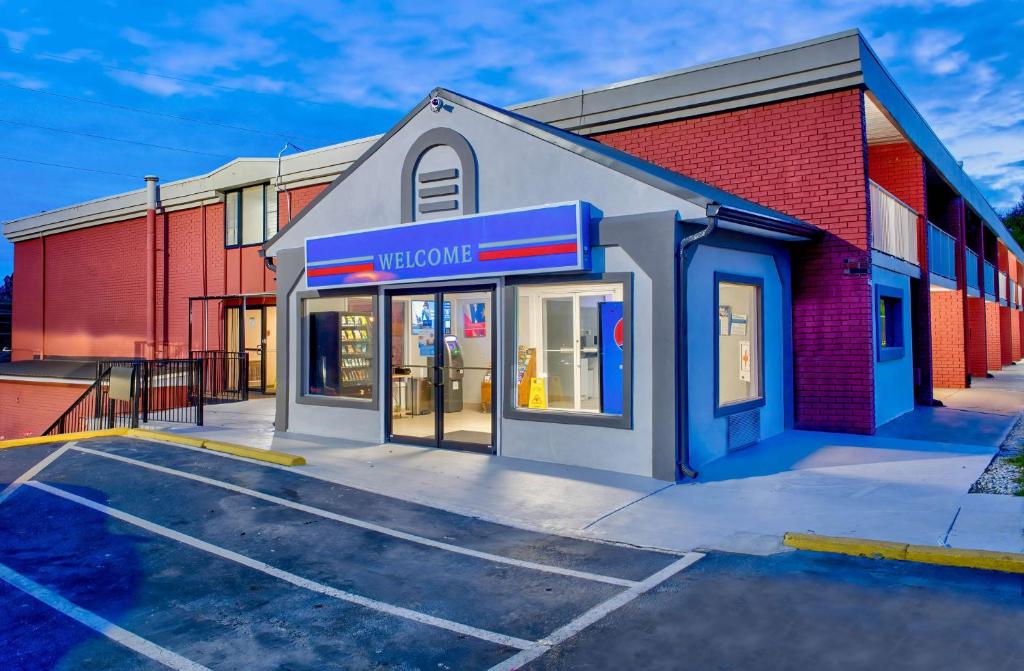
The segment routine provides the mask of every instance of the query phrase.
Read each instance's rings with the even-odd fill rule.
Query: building
[[[3,233],[15,243],[13,362],[0,375],[0,434],[10,437],[41,431],[84,384],[69,372],[82,357],[181,357],[200,350],[249,351],[250,388],[277,395],[277,430],[470,449],[677,479],[736,449],[792,427],[864,433],[933,399],[936,387],[958,387],[1020,359],[1022,251],[982,195],[893,80],[858,31],[850,31],[790,46],[502,110],[450,91],[436,90],[385,135],[278,159],[239,159],[213,173],[8,222]]]

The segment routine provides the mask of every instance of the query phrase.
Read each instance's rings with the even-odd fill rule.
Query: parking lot
[[[700,554],[676,555],[613,546],[514,529],[317,480],[285,469],[177,446],[131,438],[98,438],[0,451],[0,482],[11,483],[0,497],[0,610],[13,616],[0,650],[1,668],[180,668],[292,669],[353,668],[517,668],[700,559]]]
[[[514,669],[1008,669],[1017,669],[1024,654],[1024,576],[801,552],[759,557],[714,552],[679,555],[610,545],[516,529],[319,480],[290,469],[137,438],[94,438],[83,442],[0,449],[0,669]]]

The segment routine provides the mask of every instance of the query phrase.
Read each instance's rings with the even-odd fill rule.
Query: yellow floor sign
[[[547,401],[544,378],[535,378],[531,378],[528,408],[535,409],[547,409]]]

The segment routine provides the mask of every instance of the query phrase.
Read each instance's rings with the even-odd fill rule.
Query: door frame
[[[225,306],[224,335],[225,351],[233,351],[227,349],[228,343],[228,319],[227,314],[231,311],[235,311],[238,315],[239,338],[235,346],[242,349],[236,351],[248,351],[245,335],[245,324],[243,320],[243,307],[246,315],[255,312],[259,312],[260,326],[260,342],[254,349],[259,349],[260,357],[260,384],[254,387],[251,380],[247,374],[248,391],[267,394],[266,377],[266,344],[265,335],[268,325],[266,311],[267,307],[277,307],[276,303],[272,304],[260,303],[261,304],[233,305]],[[276,319],[271,326],[276,329]]]
[[[501,390],[497,360],[497,346],[500,335],[496,305],[498,290],[497,282],[477,285],[466,285],[411,287],[385,290],[381,307],[384,330],[384,345],[386,361],[384,382],[385,418],[384,441],[490,454],[497,454],[497,423]],[[443,385],[436,382],[442,370],[447,367],[447,349],[439,337],[438,323],[443,323],[443,296],[449,294],[490,292],[491,384],[491,442],[489,446],[452,440],[444,438],[444,414]],[[392,358],[392,318],[391,309],[393,296],[431,295],[435,303],[435,365],[431,375],[435,381],[433,385],[434,419],[434,438],[426,438],[394,434],[392,410],[393,406],[393,387],[392,374],[395,364]],[[456,317],[453,309],[453,330]]]

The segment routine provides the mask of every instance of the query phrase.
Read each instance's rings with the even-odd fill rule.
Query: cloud
[[[0,29],[0,33],[5,37],[9,48],[19,51],[24,49],[32,37],[48,35],[50,31],[45,28],[40,28],[29,28],[21,31],[6,29]]]
[[[970,58],[966,52],[952,49],[965,40],[963,35],[948,30],[934,29],[918,30],[911,51],[914,62],[918,65],[937,75],[947,75],[959,72]]]
[[[20,74],[20,73],[5,71],[0,71],[0,79],[20,87],[32,89],[44,89],[48,87],[48,82],[40,79]]]

